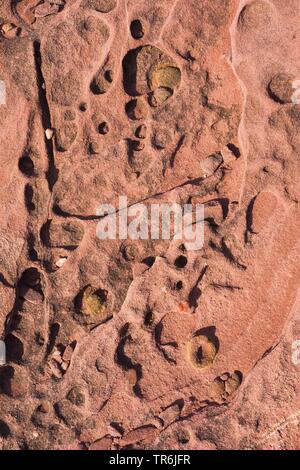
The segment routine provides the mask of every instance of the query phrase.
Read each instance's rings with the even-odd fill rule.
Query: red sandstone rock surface
[[[300,106],[293,98],[293,83],[300,78],[299,0],[25,0],[0,0],[0,79],[6,90],[6,100],[0,104],[1,217],[0,236],[0,333],[7,346],[7,364],[0,368],[0,449],[299,449],[300,445],[300,359],[292,347],[300,339],[299,254],[299,202]],[[126,195],[129,203],[205,203],[205,242],[202,250],[190,251],[176,241],[99,240],[96,236],[98,204],[105,203],[116,205],[119,197]]]

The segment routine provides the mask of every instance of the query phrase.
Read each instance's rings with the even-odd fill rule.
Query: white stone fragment
[[[6,103],[6,86],[4,81],[2,80],[0,80],[0,105],[5,105]]]
[[[4,342],[5,341],[0,340],[0,366],[2,366],[6,364],[6,346]]]
[[[54,133],[53,129],[47,129],[46,128],[45,133],[47,140],[51,140],[53,137]]]

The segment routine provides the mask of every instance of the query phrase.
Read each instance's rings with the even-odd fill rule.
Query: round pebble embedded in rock
[[[108,13],[114,9],[117,5],[117,0],[88,0],[87,4],[89,8],[95,9],[97,11],[103,13]]]
[[[269,85],[269,93],[272,99],[283,104],[289,103],[292,101],[292,97],[294,92],[293,83],[293,79],[291,76],[284,73],[280,73],[273,77]]]

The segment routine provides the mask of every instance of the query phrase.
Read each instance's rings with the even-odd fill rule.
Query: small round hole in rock
[[[86,111],[88,107],[87,103],[83,103],[85,102],[81,103],[79,106],[79,109],[81,112],[85,112]]]
[[[138,137],[140,139],[145,139],[147,135],[147,126],[143,124],[141,125],[137,128],[135,133],[136,137]]]
[[[106,70],[104,73],[104,77],[105,79],[108,83],[112,83],[113,81],[113,71],[109,69],[110,70]]]
[[[153,310],[148,310],[145,315],[145,317],[144,322],[146,326],[151,326],[153,324],[154,320],[154,315],[152,311]]]
[[[150,256],[148,257],[143,260],[143,264],[146,264],[149,268],[153,266],[155,262],[156,258],[154,256]]]
[[[41,276],[39,271],[35,268],[32,267],[24,271],[21,278],[21,283],[23,282],[30,287],[34,287],[38,285],[39,284],[41,280]]]
[[[100,134],[105,135],[109,132],[109,127],[107,122],[103,122],[99,124],[98,129]]]
[[[130,28],[131,34],[134,39],[141,39],[144,35],[144,31],[143,26],[140,20],[136,19],[131,22]]]
[[[182,290],[183,286],[183,282],[182,281],[178,281],[175,286],[175,288],[177,291]]]
[[[27,157],[22,157],[19,161],[19,168],[21,172],[27,176],[33,176],[34,174],[34,166],[33,162],[30,157],[29,157],[25,156]]]
[[[126,113],[128,117],[132,120],[139,120],[146,119],[146,118],[148,114],[148,109],[145,101],[141,98],[137,99],[133,99],[130,101],[126,103],[125,108]]]
[[[180,269],[182,269],[187,266],[188,261],[186,256],[181,255],[177,257],[175,261],[175,266]]]
[[[131,141],[131,146],[133,151],[137,151],[137,152],[141,151],[145,149],[145,145],[144,142],[137,140],[133,141]]]
[[[32,250],[31,248],[28,252],[28,256],[31,261],[37,261],[38,259],[38,255],[36,250],[32,248]]]
[[[99,154],[101,149],[99,142],[96,141],[98,140],[92,139],[91,139],[88,144],[88,152],[93,155],[95,154]]]

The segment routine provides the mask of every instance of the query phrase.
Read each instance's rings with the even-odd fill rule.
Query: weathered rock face
[[[0,291],[0,339],[6,342],[7,363],[0,367],[0,449],[109,449],[132,448],[173,449],[300,449],[299,419],[300,329],[299,279],[300,121],[300,39],[298,33],[300,14],[298,0],[171,0],[148,2],[144,0],[23,0],[0,2],[0,160],[1,164]],[[102,240],[96,235],[100,221],[109,221],[109,215],[98,213],[100,203],[118,207],[120,196],[126,196],[128,208],[142,201],[147,208],[157,203],[204,204],[205,242],[201,250],[188,250],[183,240]]]

